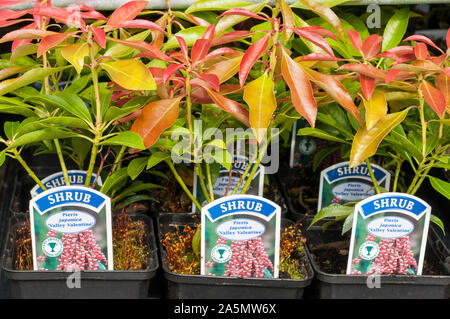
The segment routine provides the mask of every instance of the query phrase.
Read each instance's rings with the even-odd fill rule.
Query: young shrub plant
[[[347,31],[351,43],[358,52],[352,59],[345,59],[336,71],[347,71],[359,85],[356,95],[365,122],[359,124],[344,116],[332,112],[328,106],[318,118],[325,125],[323,129],[300,129],[299,134],[318,136],[342,144],[341,153],[350,158],[350,166],[355,167],[365,162],[370,169],[370,162],[374,161],[394,171],[393,192],[402,192],[413,195],[419,190],[424,180],[428,178],[433,188],[445,197],[450,198],[450,183],[429,174],[432,168],[449,169],[449,133],[448,129],[450,65],[450,29],[447,35],[447,51],[442,50],[428,38],[422,35],[413,35],[402,39],[404,32],[399,35],[396,30],[388,27],[396,22],[404,25],[407,21],[394,21],[400,18],[395,13],[382,35],[370,35],[363,41],[360,34],[352,30]],[[321,210],[314,218],[311,225],[325,218],[334,218],[334,221],[344,221],[342,233],[347,232],[351,227],[355,202],[342,205],[332,205]],[[433,214],[430,219],[444,231],[444,224]],[[376,193],[387,191],[378,186],[372,172],[372,178]],[[412,172],[410,176],[401,176],[405,170]],[[329,225],[332,221],[326,223],[325,227]]]

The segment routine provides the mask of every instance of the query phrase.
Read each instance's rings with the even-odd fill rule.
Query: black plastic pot
[[[383,275],[379,276],[379,282],[375,276],[352,275],[326,273],[319,269],[317,259],[312,248],[313,245],[320,243],[327,243],[338,240],[343,240],[338,229],[322,232],[320,227],[313,226],[310,230],[306,232],[307,242],[310,249],[307,252],[311,260],[315,275],[314,281],[306,293],[310,298],[331,299],[446,299],[450,297],[450,252],[443,242],[438,238],[434,229],[430,227],[425,261],[429,262],[434,261],[440,264],[441,271],[447,275],[427,275],[425,271],[423,275],[419,276],[413,275]]]
[[[216,299],[220,298],[231,299],[302,299],[304,290],[311,282],[313,277],[313,272],[309,264],[309,274],[308,278],[302,280],[280,279],[266,279],[244,278],[221,277],[194,275],[183,275],[172,272],[169,268],[164,249],[160,243],[161,260],[165,278],[165,289],[166,297],[170,299]],[[187,225],[193,225],[199,220],[198,215],[185,213],[161,213],[158,218],[158,234],[161,239],[161,234],[173,231],[180,227]]]
[[[116,298],[120,299],[152,298],[160,297],[160,287],[153,284],[152,280],[155,276],[159,266],[153,224],[150,218],[138,214],[132,217],[144,221],[147,227],[148,244],[151,248],[149,256],[149,269],[143,270],[123,271],[119,270],[109,271],[80,271],[79,276],[79,288],[75,287],[77,283],[74,272],[54,271],[26,271],[14,269],[13,260],[16,229],[26,222],[23,214],[11,219],[7,240],[3,254],[2,263],[2,270],[10,282],[11,298],[23,298],[30,299],[34,298],[45,299],[70,298],[83,299],[92,298],[101,299],[105,298],[109,299]],[[68,283],[73,287],[70,289]]]

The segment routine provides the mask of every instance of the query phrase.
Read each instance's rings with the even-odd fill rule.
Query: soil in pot
[[[200,271],[199,240],[197,230],[199,226],[197,215],[192,215],[193,223],[190,225],[180,225],[174,229],[174,231],[162,234],[161,242],[166,254],[167,262],[169,270],[175,273],[191,275],[199,275]],[[280,259],[279,270],[280,278],[285,279],[306,279],[310,274],[308,267],[308,262],[304,246],[305,240],[302,236],[300,226],[298,225],[290,225],[285,227],[281,235],[280,242]]]
[[[150,268],[149,259],[150,251],[155,247],[149,247],[149,239],[146,234],[148,233],[144,221],[137,219],[133,219],[125,210],[113,217],[113,234],[114,270],[145,270]],[[13,263],[15,270],[33,270],[31,234],[29,218],[26,216],[24,221],[17,221],[21,226],[16,229]]]
[[[291,229],[284,233],[290,233],[291,237],[283,236],[287,249],[281,250],[287,254],[280,253],[281,258],[290,257],[291,259],[282,261],[280,266],[287,265],[280,273],[281,278],[276,279],[260,278],[251,278],[215,276],[200,276],[200,258],[195,252],[199,244],[196,236],[199,216],[195,214],[167,214],[161,213],[158,218],[161,258],[164,271],[166,297],[177,299],[197,299],[222,298],[245,299],[251,298],[256,299],[271,299],[275,298],[288,299],[298,299],[303,298],[305,288],[312,282],[313,272],[307,256],[306,249],[301,240],[301,234],[299,228]],[[291,239],[299,237],[299,246],[293,244]],[[287,220],[282,219],[283,227]],[[300,255],[300,260],[296,257]],[[291,279],[295,277],[300,279]]]

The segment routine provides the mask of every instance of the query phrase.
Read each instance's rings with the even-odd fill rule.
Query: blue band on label
[[[366,164],[361,165],[353,168],[349,168],[348,162],[342,165],[335,168],[325,173],[327,178],[330,183],[334,181],[342,178],[353,177],[359,177],[370,178],[370,174]],[[373,172],[375,177],[377,181],[380,181],[386,177],[386,173],[374,165],[372,165]]]
[[[225,201],[219,204],[208,209],[208,212],[211,219],[213,221],[224,216],[229,215],[234,213],[245,212],[249,212],[262,215],[262,216],[267,217],[275,213],[276,207],[264,201],[256,199],[237,199]]]
[[[91,207],[96,211],[100,209],[105,202],[105,198],[94,192],[88,190],[80,189],[75,190],[66,190],[56,191],[36,200],[35,204],[40,211],[44,212],[56,206],[72,204],[81,204],[86,205]]]
[[[69,179],[71,185],[84,185],[86,180],[87,173],[85,172],[68,172]],[[54,188],[62,186],[66,186],[65,179],[62,172],[53,178],[49,180],[44,182],[44,186],[45,185],[47,189]],[[42,188],[38,187],[35,192],[36,194],[40,194],[43,192]],[[91,178],[91,182],[89,183],[93,183],[96,177],[97,176],[92,176]]]
[[[400,210],[411,213],[417,216],[424,214],[427,208],[423,203],[411,197],[398,195],[393,196],[389,196],[378,198],[361,205],[361,212],[364,217],[367,217],[376,213],[388,210]]]

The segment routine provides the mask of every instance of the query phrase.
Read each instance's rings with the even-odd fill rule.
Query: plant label
[[[47,189],[49,189],[66,185],[64,176],[62,172],[58,172],[48,176],[41,181]],[[78,170],[69,170],[68,172],[69,180],[71,185],[77,185],[84,186],[86,181],[87,173],[86,171]],[[38,185],[35,185],[30,192],[32,198],[43,192],[42,188]],[[96,184],[102,187],[102,181],[100,176],[98,176]],[[93,183],[98,175],[92,173],[91,183]]]
[[[29,205],[32,242],[33,260],[34,270],[63,270],[67,271],[84,270],[113,270],[111,208],[110,198],[95,190],[81,186],[62,186],[47,190],[32,198]]]
[[[402,193],[383,193],[368,198],[358,203],[355,208],[347,269],[347,274],[389,274],[422,275],[422,270],[431,211],[431,207],[424,201],[414,196]]]
[[[250,164],[247,158],[239,157],[235,156],[231,168],[231,179],[230,176],[230,171],[221,165],[220,167],[219,174],[213,185],[213,192],[216,199],[232,193],[233,189],[237,186],[242,176],[248,167],[248,165],[253,165],[255,164]],[[247,194],[259,196],[263,196],[264,186],[264,177],[265,173],[263,165],[259,165],[252,182],[247,190]],[[193,194],[202,206],[207,204],[207,201],[199,184],[197,175],[194,173],[193,190]],[[239,188],[238,193],[241,191],[245,184],[246,180],[244,180]],[[192,204],[192,212],[197,212],[196,205]],[[208,190],[208,185],[205,180],[205,185]],[[252,166],[249,171],[253,170]]]
[[[302,118],[294,122],[293,127],[291,141],[290,161],[289,164],[290,168],[299,167],[309,167],[311,166],[316,152],[318,148],[315,138],[310,136],[296,135],[299,128],[309,127],[309,123],[303,118]]]
[[[365,163],[357,167],[353,168],[349,168],[349,162],[347,161],[332,166],[322,171],[321,173],[318,204],[318,211],[325,207],[336,204],[342,205],[346,203],[361,200],[374,195],[375,191],[369,171],[368,167]],[[371,164],[373,172],[379,186],[388,190],[390,183],[390,173],[378,165]]]
[[[278,278],[279,249],[280,243],[280,207],[271,201],[259,196],[249,195],[232,195],[216,200],[203,207],[201,213],[201,275],[208,275],[234,277],[272,278]]]

